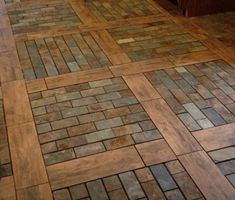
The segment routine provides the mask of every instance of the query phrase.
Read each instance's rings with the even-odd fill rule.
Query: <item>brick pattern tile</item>
[[[45,38],[33,40],[22,42],[23,41],[17,42],[17,48],[20,61],[23,68],[24,77],[29,80],[39,78],[50,76],[55,76],[61,74],[94,68],[108,67],[108,66],[112,65],[100,47],[93,38],[90,33],[77,33],[77,34],[61,36]]]
[[[78,26],[82,24],[81,20],[79,18],[74,11],[70,5],[61,0],[59,0],[49,4],[41,4],[26,6],[18,8],[19,7],[13,7],[8,9],[8,13],[14,34],[25,33],[40,31],[50,30],[54,28],[59,29],[70,28]]]
[[[30,94],[30,100],[40,142],[46,165],[52,164],[72,159],[91,155],[135,144],[163,138],[147,114],[143,109],[127,86],[122,78],[113,78],[60,88],[44,91],[37,93]]]
[[[109,32],[113,38],[120,46],[123,50],[129,57],[133,61],[137,61],[155,58],[172,55],[176,55],[207,50],[207,49],[204,45],[191,35],[183,30],[177,25],[173,22],[169,20],[165,20],[157,22],[138,25],[109,29]]]
[[[12,167],[10,155],[9,148],[7,133],[7,129],[6,127],[4,110],[3,105],[3,101],[4,100],[0,99],[0,180],[2,177],[11,176],[12,174]]]
[[[156,15],[160,14],[161,13],[145,0],[134,0],[136,1],[130,0],[120,1],[112,0],[108,1],[102,0],[88,0],[86,5],[87,5],[91,13],[97,17],[100,21],[111,21],[124,19],[147,16]]]
[[[146,75],[156,89],[182,121],[190,131],[194,131],[213,127],[235,122],[234,108],[235,82],[235,70],[230,66],[224,62],[219,60],[214,62],[202,63],[189,66],[175,68],[146,73]]]
[[[230,146],[232,147],[229,147],[213,151],[212,151],[208,153],[212,160],[213,160],[220,170],[233,186],[235,189],[235,146]]]
[[[174,160],[166,163],[143,168],[111,176],[85,183],[58,190],[53,192],[55,200],[59,200],[62,196],[72,200],[79,199],[94,199],[101,200],[99,199],[116,200],[124,200],[149,199],[174,200],[172,199],[183,200],[198,199],[203,197],[201,193],[190,177],[184,169],[178,160]]]

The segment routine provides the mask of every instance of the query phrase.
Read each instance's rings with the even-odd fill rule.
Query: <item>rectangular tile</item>
[[[66,162],[54,165],[47,167],[47,170],[51,186],[53,190],[80,183],[96,179],[118,173],[138,168],[145,166],[144,165],[134,147],[128,147],[108,152],[102,153],[97,155]]]
[[[230,200],[235,198],[235,191],[228,181],[222,174],[216,166],[211,160],[205,152],[201,151],[197,152],[196,152],[185,155],[180,156],[179,159],[187,171],[201,191],[205,197],[206,199],[217,200]]]
[[[144,108],[149,115],[152,120],[168,143],[175,153],[177,155],[188,153],[199,150],[202,148],[200,146],[187,129],[177,117],[169,107],[166,102],[162,99],[158,99],[156,100],[142,102],[142,104]]]
[[[142,101],[152,100],[153,99],[160,98],[160,96],[158,93],[147,79],[143,74],[135,74],[137,75],[125,76],[123,77],[125,81],[131,90],[135,95],[137,99],[141,102]]]
[[[235,145],[235,123],[231,123],[233,124],[229,124],[221,126],[208,129],[194,132],[193,133],[194,136],[206,151],[210,151],[226,147]]]
[[[35,127],[33,122],[30,123],[22,124],[19,126],[12,126],[8,127],[8,131],[9,143],[10,147],[13,166],[13,171],[16,187],[17,189],[21,189],[32,186],[44,183],[48,181],[46,172],[41,152],[39,144]]]
[[[2,86],[3,98],[4,102],[4,106],[6,117],[6,122],[8,126],[17,125],[24,123],[33,121],[33,119],[27,93],[25,83],[23,80],[19,80],[11,82],[5,83]]]
[[[137,150],[147,166],[153,165],[176,159],[176,157],[173,152],[168,145],[163,139],[155,141],[154,141],[136,145]]]

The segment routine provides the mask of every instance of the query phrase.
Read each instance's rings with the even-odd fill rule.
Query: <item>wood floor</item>
[[[0,0],[0,77],[1,81],[0,94],[0,200],[22,199],[27,200],[89,200],[142,200],[146,199],[155,200],[235,200],[235,72],[234,23],[230,22],[226,25],[227,16],[234,16],[234,12],[223,15],[192,18],[185,18],[162,0],[40,0]],[[227,32],[221,31],[221,25]],[[218,18],[216,25],[212,22]]]

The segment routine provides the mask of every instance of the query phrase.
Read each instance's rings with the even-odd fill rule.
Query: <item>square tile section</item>
[[[51,30],[54,28],[59,29],[63,29],[75,27],[79,26],[82,22],[81,21],[72,8],[69,4],[63,1],[59,0],[60,1],[49,2],[51,3],[45,4],[46,3],[32,5],[32,4],[26,5],[22,7],[8,7],[8,13],[14,34],[34,32],[40,31]]]
[[[147,77],[175,113],[180,118],[190,131],[194,131],[235,122],[235,70],[223,61],[219,60],[214,62],[202,63],[188,66],[156,71],[154,72],[146,73]]]
[[[156,58],[172,55],[177,55],[207,50],[207,48],[199,41],[191,35],[185,31],[173,22],[169,20],[165,20],[163,21],[159,21],[157,22],[138,25],[129,26],[111,29],[108,30],[114,40],[119,44],[122,49],[129,57],[133,61],[138,61]]]
[[[135,144],[162,138],[160,133],[152,122],[147,114],[143,109],[125,83],[122,78],[113,78],[76,85],[49,90],[31,94],[30,98],[32,109],[41,147],[46,165],[48,165],[86,156]]]
[[[108,0],[110,1],[102,0],[87,0],[86,5],[92,14],[96,16],[100,21],[112,21],[125,19],[155,15],[161,15],[161,13],[145,0],[120,0]]]
[[[26,41],[21,41],[16,43],[19,57],[25,79],[29,80],[51,76],[55,76],[61,74],[94,68],[109,67],[111,64],[109,60],[104,53],[100,47],[93,38],[90,33],[76,33],[76,34],[60,36],[44,38],[34,40]]]

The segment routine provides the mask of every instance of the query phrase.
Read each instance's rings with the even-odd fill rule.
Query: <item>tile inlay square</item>
[[[30,94],[30,99],[35,122],[41,146],[42,151],[46,165],[52,164],[103,152],[148,141],[163,138],[147,114],[143,109],[125,83],[122,78],[115,78],[96,81],[44,91],[37,93]]]
[[[8,13],[14,34],[34,32],[40,31],[51,30],[54,28],[59,29],[63,29],[76,27],[82,24],[81,20],[78,17],[75,12],[69,4],[61,0],[55,1],[47,3],[35,4],[30,4],[26,6],[22,7],[8,7]]]
[[[122,49],[129,57],[133,61],[139,61],[149,59],[157,58],[166,56],[175,55],[185,54],[193,52],[204,51],[208,49],[199,41],[181,28],[172,21],[168,20],[164,20],[156,22],[130,26],[126,26],[118,28],[108,29],[109,32],[113,38],[119,45]]]
[[[87,33],[76,33],[76,34],[60,36],[44,38],[26,41],[20,41],[16,43],[19,57],[23,71],[25,79],[29,80],[39,78],[50,76],[55,76],[61,74],[94,68],[107,67],[111,65],[110,61],[100,47],[96,42],[90,33],[86,32]]]
[[[99,19],[99,20],[104,21],[112,21],[117,20],[128,19],[138,17],[150,16],[155,15],[161,15],[161,13],[149,3],[147,1],[143,0],[112,0],[108,1],[102,0],[87,0],[86,2],[86,6],[88,6],[89,11]]]
[[[235,70],[223,61],[219,60],[216,61],[169,69],[155,71],[155,72],[146,73],[146,75],[150,81],[176,114],[190,131],[195,131],[214,127],[235,122],[235,108],[234,104],[235,98]]]

